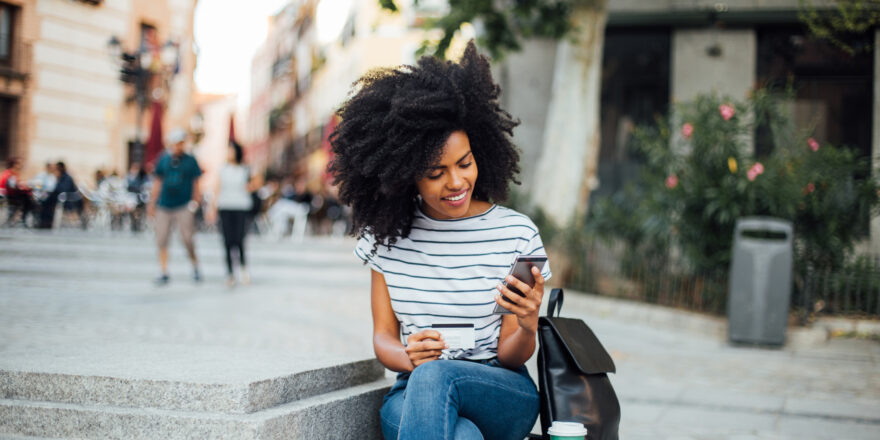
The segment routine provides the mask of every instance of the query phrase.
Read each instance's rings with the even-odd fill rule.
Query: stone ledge
[[[30,359],[34,364],[20,363],[13,369],[0,363],[0,398],[15,400],[123,407],[242,414],[251,413],[320,394],[368,383],[384,377],[384,367],[375,359],[353,361],[341,358],[309,359],[272,355],[268,353],[249,353],[258,357],[234,362],[235,357],[231,352],[195,352],[191,351],[188,357],[177,360],[179,364],[188,364],[197,371],[178,371],[171,375],[162,368],[175,369],[175,365],[153,363],[150,369],[143,366],[149,364],[149,356],[133,357],[113,367],[106,365],[100,367],[77,365],[76,358],[65,366],[56,366],[42,358]],[[229,355],[225,371],[209,361],[224,354]],[[126,371],[126,366],[143,360],[141,371]],[[166,350],[160,354],[178,354]],[[243,353],[235,351],[240,360]]]
[[[391,385],[391,381],[384,378],[373,382],[308,398],[250,414],[230,414],[130,408],[121,407],[25,401],[6,399],[0,400],[0,436],[63,438],[124,439],[150,439],[233,438],[258,440],[271,439],[317,439],[321,438],[381,440],[378,416],[383,397]]]
[[[667,328],[716,336],[723,339],[727,339],[727,319],[721,316],[711,316],[679,309],[618,298],[607,297],[566,289],[565,303],[579,312],[661,326]],[[788,327],[786,334],[786,347],[796,348],[823,345],[836,333],[847,333],[862,337],[880,337],[880,321],[839,318],[820,318],[809,327]]]

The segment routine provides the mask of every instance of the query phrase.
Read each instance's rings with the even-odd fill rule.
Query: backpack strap
[[[563,289],[559,288],[555,288],[551,290],[550,295],[548,300],[547,317],[554,317],[554,312],[557,317],[560,315],[564,297],[563,293]]]

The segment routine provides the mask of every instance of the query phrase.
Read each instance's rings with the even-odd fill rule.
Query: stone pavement
[[[158,272],[151,238],[66,231],[54,234],[4,230],[0,232],[0,370],[77,374],[154,380],[244,378],[286,374],[311,362],[341,362],[372,357],[368,270],[351,254],[352,240],[308,239],[302,244],[268,242],[258,237],[248,239],[252,285],[225,288],[219,235],[200,235],[197,242],[205,281],[194,285],[180,245],[175,243],[171,253],[172,283],[159,289],[150,283]],[[620,313],[627,305],[568,290],[563,315],[582,318],[591,326],[615,359],[619,372],[611,377],[622,403],[621,439],[878,439],[880,433],[880,344],[871,341],[838,339],[822,344],[801,344],[782,350],[729,346],[718,332],[651,319],[652,314],[670,314],[647,306],[645,314]],[[671,312],[680,322],[699,321],[686,313]]]

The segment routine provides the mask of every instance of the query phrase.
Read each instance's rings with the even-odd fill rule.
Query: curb
[[[617,298],[602,296],[566,288],[574,295],[566,295],[566,302],[576,308],[579,312],[672,329],[702,334],[727,340],[727,317],[713,316],[652,304]],[[806,327],[788,326],[784,348],[798,348],[815,346],[825,344],[833,337],[850,336],[880,338],[880,321],[876,320],[841,318],[820,318]]]

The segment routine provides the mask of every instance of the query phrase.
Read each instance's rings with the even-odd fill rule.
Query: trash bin
[[[733,251],[729,282],[728,309],[728,337],[731,342],[773,345],[784,345],[790,303],[792,267],[792,239],[793,229],[790,222],[773,218],[754,217],[739,219],[736,225],[733,244]]]

